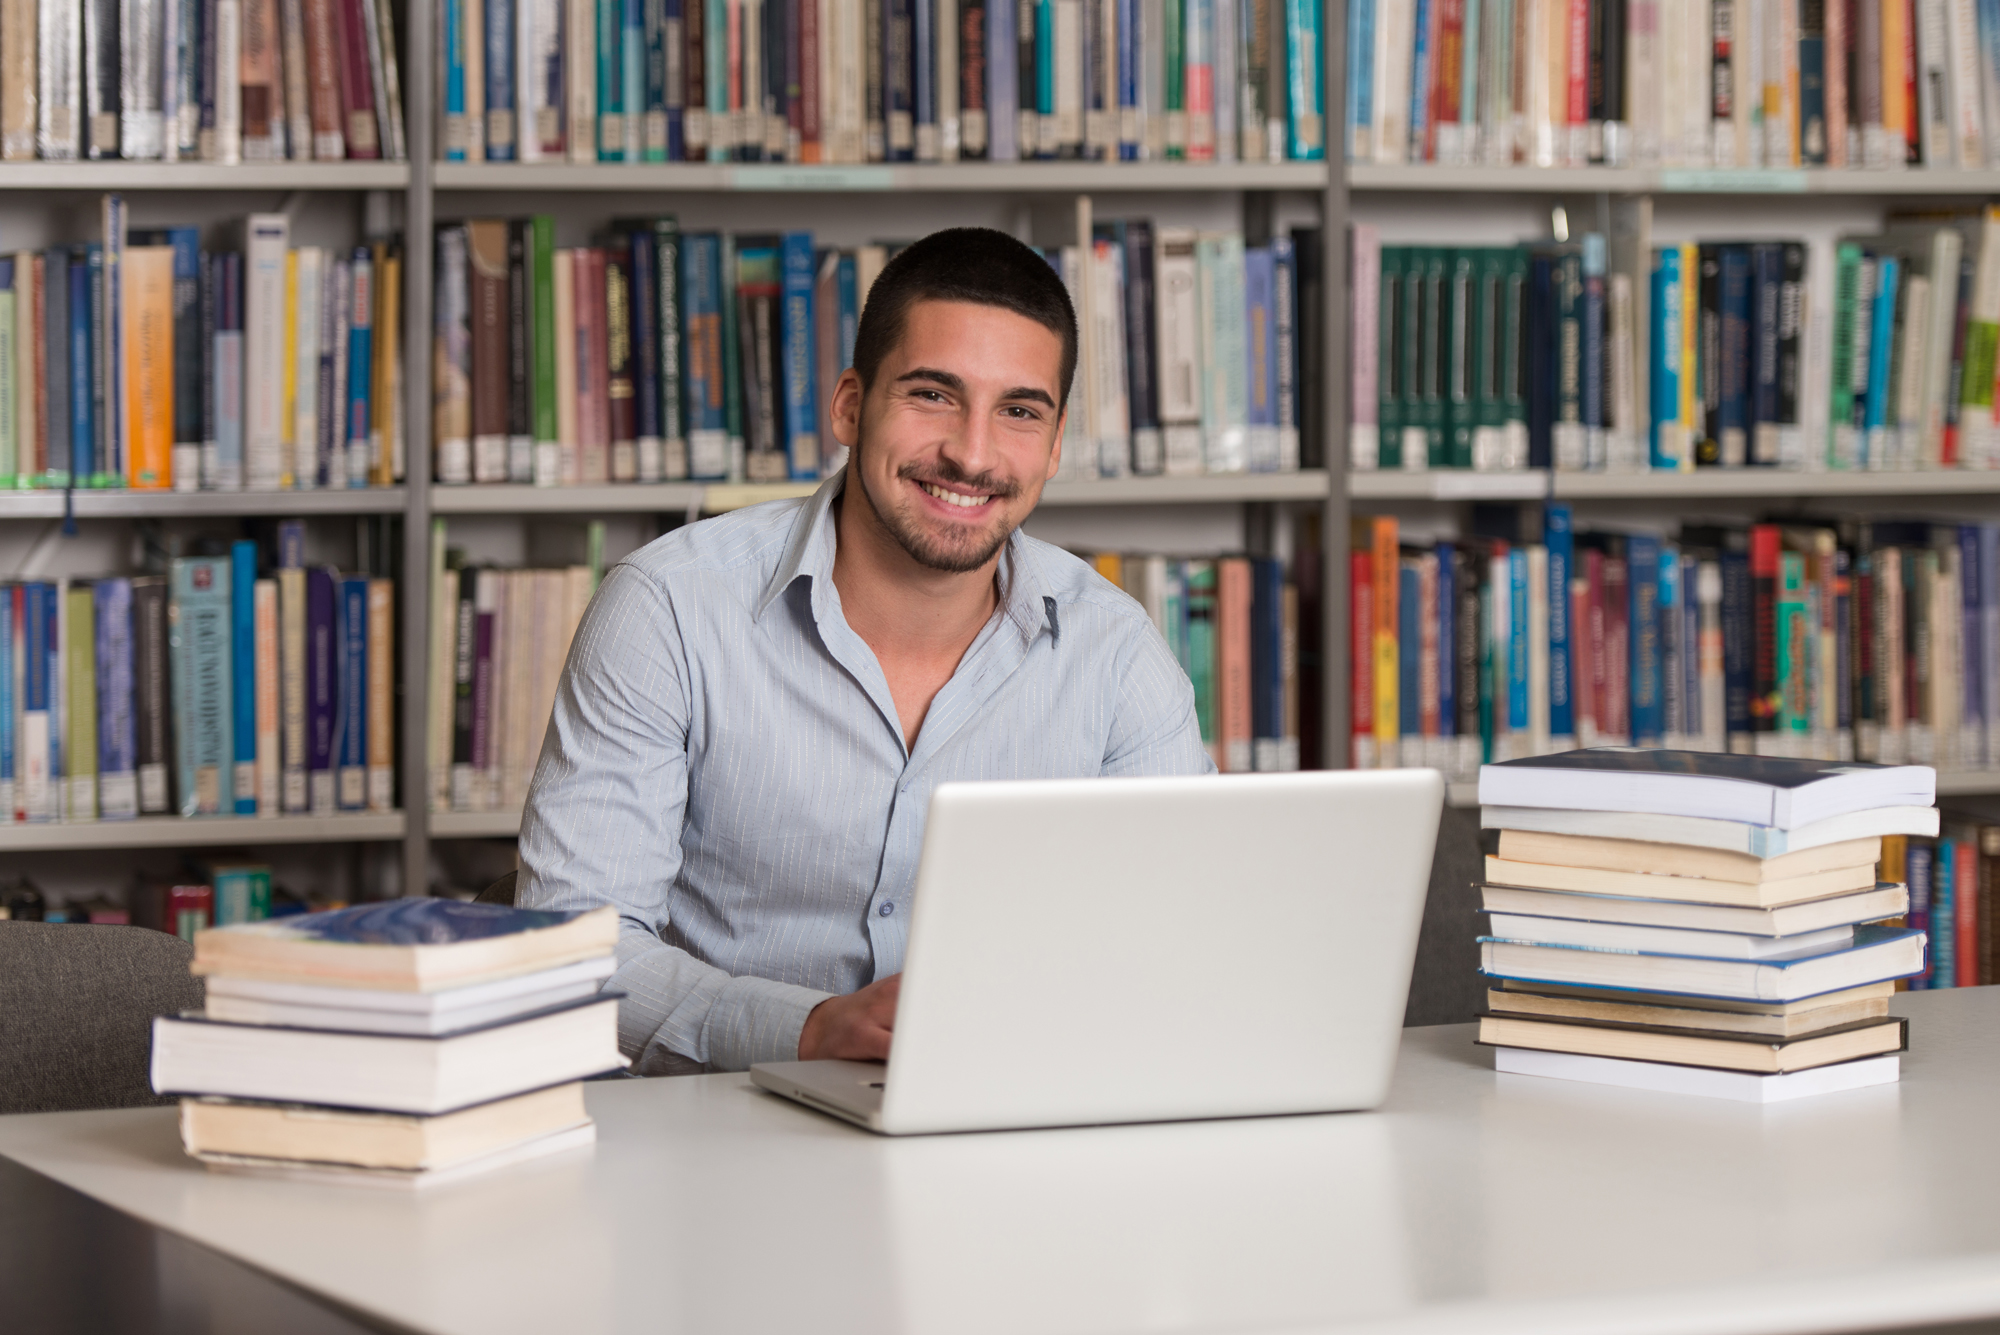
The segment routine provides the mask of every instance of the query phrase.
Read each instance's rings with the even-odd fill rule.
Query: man
[[[951,780],[1208,773],[1189,682],[1139,606],[1072,556],[1017,532],[1059,464],[1062,418],[1077,359],[1075,318],[1062,283],[1039,254],[997,231],[953,228],[913,244],[888,263],[868,296],[850,368],[831,390],[831,432],[851,451],[847,467],[806,500],[766,504],[675,531],[612,568],[590,606],[572,647],[523,819],[521,904],[570,909],[615,904],[624,922],[617,956],[621,1044],[642,1074],[744,1068],[756,1060],[886,1057],[926,806],[933,787]],[[996,828],[996,841],[1032,833]]]

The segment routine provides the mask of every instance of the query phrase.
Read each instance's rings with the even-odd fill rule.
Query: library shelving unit
[[[1680,233],[1697,225],[1709,234],[1851,230],[1862,220],[1927,206],[1964,207],[2000,197],[2000,170],[1908,168],[1899,170],[1472,167],[1349,162],[1328,189],[1330,216],[1384,225],[1384,235],[1445,243],[1493,217],[1526,218],[1528,208],[1561,204],[1603,220],[1623,201],[1648,201],[1657,233],[1661,215],[1682,209],[1694,221],[1664,230]],[[1348,472],[1345,406],[1329,437],[1326,460],[1336,511],[1352,503],[1392,510],[1432,525],[1449,524],[1449,507],[1470,502],[1557,500],[1579,502],[1578,523],[1678,514],[1693,504],[1743,514],[1779,508],[1814,517],[1866,500],[1966,515],[2000,516],[2000,471],[1795,471],[1766,468],[1703,469],[1691,472]],[[1328,763],[1345,763],[1348,659],[1346,581],[1329,576],[1323,593],[1327,641],[1323,690]],[[1964,798],[2000,796],[2000,770],[1945,770],[1938,774],[1939,795]],[[1345,60],[1329,51],[1328,105],[1345,107]],[[1476,783],[1449,784],[1448,803],[1459,808],[1477,806]],[[1342,360],[1336,397],[1345,403],[1347,364]]]

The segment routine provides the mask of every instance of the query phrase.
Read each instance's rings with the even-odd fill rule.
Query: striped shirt
[[[613,567],[596,594],[572,646],[525,809],[520,904],[573,910],[610,904],[619,911],[620,1043],[640,1073],[743,1069],[754,1061],[794,1059],[805,1018],[819,1002],[899,972],[930,791],[945,781],[1209,773],[1189,681],[1141,607],[1072,555],[1015,531],[998,562],[998,606],[929,707],[913,748],[906,748],[897,709],[875,654],[847,623],[834,582],[836,474],[810,498],[765,504],[675,530]]]

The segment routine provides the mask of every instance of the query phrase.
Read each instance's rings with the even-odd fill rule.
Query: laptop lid
[[[1444,791],[1435,770],[943,784],[931,798],[893,1042],[876,1128],[904,1133],[1342,1110],[1374,1107],[1386,1094],[1399,1036]]]

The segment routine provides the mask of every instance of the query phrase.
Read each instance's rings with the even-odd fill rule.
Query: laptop
[[[1412,769],[1191,777],[988,782],[940,785],[929,806],[890,1058],[886,1064],[832,1060],[754,1064],[757,1086],[877,1132],[894,1135],[1358,1110],[1376,1107],[1388,1093],[1445,788],[1437,771]]]

